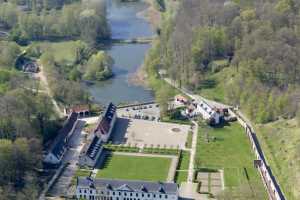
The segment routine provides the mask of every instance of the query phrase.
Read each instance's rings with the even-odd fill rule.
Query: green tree
[[[91,56],[89,60],[88,61],[85,73],[84,72],[83,78],[86,80],[96,80],[100,81],[108,78],[112,76],[112,73],[111,69],[113,62],[112,58],[106,53],[103,51],[99,51],[99,52]]]

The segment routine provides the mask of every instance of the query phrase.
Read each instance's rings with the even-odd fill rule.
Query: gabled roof
[[[126,191],[135,191],[131,188],[129,188],[131,187],[126,184],[123,185],[118,188],[117,189],[117,190]]]
[[[97,126],[94,131],[94,133],[100,133],[104,135],[108,133],[112,126],[112,120],[114,116],[116,113],[116,106],[114,104],[110,103],[107,107],[104,113],[100,119]]]
[[[55,139],[52,145],[49,150],[49,153],[51,153],[59,159],[62,155],[64,151],[65,146],[67,141],[66,141],[69,136],[70,138],[70,132],[72,129],[76,121],[77,121],[78,115],[77,113],[72,112],[67,119],[64,124],[62,128],[59,130],[58,135]]]
[[[110,190],[115,191],[124,191],[124,190],[128,191],[155,193],[168,194],[177,195],[178,191],[178,187],[176,183],[164,183],[160,182],[138,181],[121,180],[103,179],[93,179],[89,177],[78,177],[77,182],[77,187],[89,187],[92,181],[95,188],[108,188],[105,186],[109,185],[112,186]]]

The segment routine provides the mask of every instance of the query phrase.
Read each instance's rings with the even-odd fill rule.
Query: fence
[[[254,151],[256,158],[255,163],[258,170],[261,176],[269,196],[269,200],[285,200],[284,194],[282,192],[279,185],[278,184],[275,177],[272,172],[271,168],[269,167],[256,135],[256,134],[250,124],[248,124],[244,118],[240,115],[236,113],[230,108],[229,110],[229,114],[233,116],[236,116],[238,121],[242,126],[244,128],[247,135],[251,143],[253,151]]]

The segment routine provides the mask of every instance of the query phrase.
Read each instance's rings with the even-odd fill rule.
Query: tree
[[[97,80],[99,81],[104,80],[112,76],[112,72],[111,67],[112,69],[113,62],[112,58],[106,53],[103,51],[99,51],[99,52],[91,56],[87,63],[86,70],[83,76],[84,79],[87,80]]]
[[[170,98],[172,98],[172,90],[170,86],[166,85],[162,85],[156,92],[155,94],[157,103],[159,104],[160,108],[161,115],[164,116],[167,114],[169,103]]]
[[[16,58],[19,53],[20,53],[20,49],[18,45],[14,42],[12,42],[0,41],[0,65],[8,67],[14,67]]]

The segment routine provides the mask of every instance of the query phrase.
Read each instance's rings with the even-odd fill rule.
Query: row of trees
[[[106,18],[106,13],[105,4],[101,2],[87,1],[88,2],[76,3],[65,5],[60,9],[46,10],[42,12],[21,12],[17,5],[10,3],[0,3],[0,24],[3,24],[6,28],[11,29],[10,34],[10,39],[22,44],[26,43],[33,40],[39,40],[63,38],[80,38],[84,41],[93,46],[99,39],[106,39],[110,37],[110,30]]]

